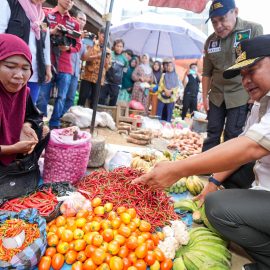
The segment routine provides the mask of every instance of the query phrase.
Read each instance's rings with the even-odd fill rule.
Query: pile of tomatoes
[[[159,232],[150,234],[151,224],[138,218],[135,208],[118,207],[114,212],[112,203],[107,203],[103,205],[100,198],[94,198],[91,203],[92,207],[92,211],[83,210],[79,211],[74,217],[68,217],[60,216],[47,224],[47,239],[48,247],[38,266],[38,270],[49,270],[51,266],[55,270],[60,270],[65,263],[71,265],[71,270],[146,270],[148,266],[153,270],[168,270],[172,269],[173,264],[171,259],[166,258],[161,250],[157,247],[160,240],[164,239],[163,233]]]

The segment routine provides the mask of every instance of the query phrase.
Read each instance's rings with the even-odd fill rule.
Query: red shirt
[[[65,26],[67,29],[72,30],[80,31],[79,27],[79,23],[73,18],[72,18],[68,12],[67,13],[63,15],[58,11],[58,7],[57,6],[54,8],[49,10],[47,9],[44,10],[46,15],[46,19],[48,23],[49,28],[53,29],[57,24],[61,24]],[[73,74],[73,70],[71,60],[71,54],[74,53],[79,52],[81,47],[81,43],[80,38],[76,38],[76,46],[74,47],[71,46],[70,51],[60,51],[60,55],[58,60],[58,64],[57,71],[60,72],[66,73]],[[51,49],[51,58],[52,64],[56,64],[56,57],[53,51],[53,49]]]

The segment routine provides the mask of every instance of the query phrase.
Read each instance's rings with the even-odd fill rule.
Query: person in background
[[[34,152],[38,159],[49,140],[49,129],[43,125],[42,116],[34,105],[27,86],[27,82],[32,74],[32,62],[30,49],[22,39],[14,35],[8,34],[0,34],[0,168],[7,167],[13,163],[17,157],[24,157]]]
[[[197,64],[193,63],[189,65],[189,70],[185,73],[183,81],[183,84],[185,88],[184,91],[183,100],[182,119],[184,120],[189,109],[190,114],[197,110],[197,101],[199,89],[199,85],[201,81],[198,71]]]
[[[97,93],[96,89],[100,64],[101,59],[102,49],[104,45],[104,40],[105,28],[103,27],[99,29],[97,38],[94,42],[94,46],[87,46],[86,51],[82,57],[82,60],[87,62],[84,68],[84,73],[81,75],[82,79],[80,84],[80,88],[78,104],[79,105],[84,107],[87,99],[89,102],[89,107],[93,109],[93,103],[96,98]],[[107,51],[104,68],[102,74],[101,82],[101,86],[104,86],[106,70],[108,70],[110,64],[110,60],[111,56],[109,51]]]
[[[127,60],[130,61],[133,57],[133,51],[129,49],[126,49],[126,51],[125,49],[123,53]]]
[[[134,82],[132,79],[132,74],[138,64],[138,59],[135,57],[133,57],[129,62],[129,66],[126,72],[124,72],[122,82],[121,89],[120,89],[117,102],[123,102],[127,103],[131,101],[132,90],[133,88]]]
[[[195,175],[215,172],[202,192],[196,199],[203,202],[206,195],[205,206],[206,215],[211,225],[226,239],[234,242],[243,247],[252,258],[254,262],[243,266],[242,270],[270,270],[270,214],[269,210],[270,188],[269,172],[270,168],[270,128],[269,124],[270,118],[270,78],[269,74],[270,64],[270,35],[262,35],[249,40],[244,40],[237,46],[238,56],[234,64],[223,73],[224,78],[229,79],[241,74],[243,86],[254,101],[254,105],[244,131],[238,138],[234,138],[207,151],[182,161],[158,163],[151,172],[133,181],[134,184],[143,183],[155,189],[163,189],[170,186],[180,178]],[[227,177],[241,166],[256,159],[255,172],[256,179],[254,189],[234,189],[217,191],[219,186],[225,182]]]
[[[158,88],[162,73],[162,67],[161,62],[156,60],[156,62],[155,60],[152,66],[154,80],[150,90],[150,95],[151,115],[154,116],[157,114],[157,103],[158,105],[157,92]]]
[[[168,58],[164,58],[166,59],[163,59],[162,66],[163,68],[162,69],[163,73],[166,73],[167,71],[168,63],[172,60]]]
[[[248,95],[244,90],[242,85],[240,76],[229,80],[225,80],[222,75],[226,68],[234,63],[236,54],[235,49],[237,45],[240,41],[254,37],[262,34],[263,30],[261,25],[251,22],[242,20],[238,16],[238,9],[235,4],[235,0],[214,0],[211,5],[209,12],[209,18],[211,21],[215,32],[209,36],[205,43],[204,49],[205,53],[203,60],[202,89],[202,95],[204,108],[208,115],[207,137],[204,142],[203,147],[203,151],[205,151],[219,144],[220,144],[221,136],[224,128],[224,141],[237,137],[242,131],[248,111]]]
[[[8,33],[13,34],[23,39],[29,46],[32,56],[32,62],[33,74],[28,82],[28,85],[30,89],[30,94],[35,105],[38,98],[41,83],[48,83],[52,79],[50,53],[50,37],[49,30],[43,23],[45,16],[44,12],[42,9],[42,4],[46,0],[2,0],[0,7],[0,33]]]
[[[153,81],[154,80],[153,76],[153,72],[151,67],[149,63],[149,55],[144,53],[141,57],[141,62],[135,69],[132,75],[132,80],[135,82],[133,87],[132,94],[132,100],[135,100],[139,102],[143,105],[145,113],[145,115],[148,115],[149,99],[149,91],[150,85]],[[146,84],[148,84],[148,87],[146,87]]]
[[[74,2],[71,0],[58,0],[57,6],[55,8],[46,10],[46,20],[50,29],[51,41],[51,60],[56,72],[54,79],[58,92],[54,104],[53,112],[49,123],[50,129],[60,128],[60,119],[62,115],[66,97],[70,84],[73,71],[71,59],[72,53],[78,53],[81,47],[80,37],[74,38],[75,44],[65,44],[62,42],[58,43],[59,38],[63,37],[62,33],[63,29],[73,31],[79,32],[79,23],[71,16],[69,12],[73,6]],[[37,107],[47,116],[47,106],[49,101],[52,88],[52,83],[44,83],[41,87],[37,103]]]
[[[166,73],[162,75],[159,83],[158,94],[158,100],[157,115],[161,118],[159,119],[164,120],[168,122],[171,122],[174,106],[179,94],[179,90],[180,85],[178,75],[176,74],[173,62],[171,61],[172,62],[168,62],[167,71]],[[166,111],[166,118],[163,118],[162,115],[164,108]]]
[[[116,39],[113,44],[111,55],[111,65],[106,74],[105,84],[104,85],[101,90],[99,101],[99,104],[104,105],[114,106],[116,105],[119,92],[122,82],[123,74],[124,70],[127,70],[129,63],[123,52],[124,46],[124,41],[121,39]]]
[[[63,110],[63,115],[68,111],[70,107],[74,105],[74,100],[78,85],[78,81],[80,76],[81,68],[81,59],[84,54],[86,50],[86,47],[82,39],[82,45],[80,51],[77,53],[72,53],[72,56],[71,60],[72,64],[73,72],[71,79],[69,88],[67,93],[65,102]],[[78,10],[76,17],[76,18],[79,23],[80,27],[80,31],[83,38],[84,32],[84,28],[86,24],[86,16],[83,12],[79,11]]]

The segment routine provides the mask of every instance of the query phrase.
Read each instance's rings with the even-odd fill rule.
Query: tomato
[[[158,234],[159,239],[163,241],[165,237],[163,232],[157,232],[157,236]]]
[[[94,215],[93,220],[94,221],[96,221],[100,223],[103,219],[101,216]]]
[[[103,263],[96,269],[99,270],[110,270],[110,268],[108,264],[107,263]]]
[[[121,206],[117,208],[117,211],[118,215],[119,215],[127,210],[126,209],[124,206]]]
[[[117,213],[115,211],[111,211],[108,215],[107,219],[108,217],[108,221],[109,219],[111,221],[118,217]]]
[[[101,250],[102,248],[106,253],[108,249],[108,243],[106,242],[102,242],[101,247],[100,245]]]
[[[112,257],[112,255],[108,253],[106,253],[105,256],[104,262],[108,264],[109,264],[109,262]]]
[[[145,261],[141,259],[140,259],[136,261],[134,265],[138,270],[146,270],[147,269],[147,265]]]
[[[81,218],[77,218],[75,222],[76,226],[79,228],[83,228],[87,222],[87,219],[84,217],[79,217]]]
[[[147,240],[151,239],[151,233],[149,232],[142,232],[141,235]]]
[[[137,217],[133,219],[133,221],[136,225],[138,228],[140,226],[141,220]]]
[[[83,230],[85,234],[91,232],[91,222],[87,222],[82,229]]]
[[[92,208],[93,207],[94,208],[100,205],[101,205],[102,201],[101,198],[97,197],[95,198],[91,201]]]
[[[160,270],[160,263],[156,260],[154,264],[150,266],[150,270]]]
[[[58,228],[56,234],[59,238],[60,240],[62,235],[62,234],[65,230],[65,227],[63,226],[59,227]]]
[[[137,237],[133,236],[131,236],[127,239],[126,243],[126,247],[127,245],[128,249],[133,250],[137,248],[138,246],[138,242]]]
[[[148,252],[146,244],[141,244],[143,245],[139,245],[135,250],[135,253],[137,257],[137,258],[142,259],[147,255],[147,250]]]
[[[94,235],[92,240],[92,244],[97,247],[100,247],[101,243],[102,245],[103,239],[102,235],[98,234],[96,235]]]
[[[59,253],[56,253],[52,258],[52,264],[51,264],[53,269],[56,270],[60,270],[64,264],[64,255]]]
[[[77,218],[83,218],[81,217],[86,218],[89,216],[89,211],[85,209],[81,209],[77,212],[76,217]]]
[[[58,216],[55,221],[56,226],[59,227],[64,226],[66,223],[66,218],[63,216]]]
[[[112,211],[113,207],[113,204],[111,203],[106,203],[104,206],[105,213],[106,211],[107,213],[111,211]]]
[[[91,257],[93,261],[96,265],[100,265],[104,262],[106,254],[105,255],[105,251],[99,248],[98,248],[96,249],[95,249]]]
[[[109,265],[111,270],[123,270],[124,266],[123,262],[121,258],[116,256],[113,256],[110,260],[110,261]]]
[[[77,259],[77,252],[73,250],[69,250],[65,255],[65,262],[68,264],[73,264]]]
[[[62,242],[58,244],[56,250],[57,248],[57,252],[63,254],[65,254],[69,249],[69,243],[65,242]]]
[[[92,244],[92,242],[94,235],[96,234],[98,234],[98,232],[95,232],[96,233],[94,234],[94,232],[93,232],[89,232],[85,234],[83,238],[86,242],[88,245]]]
[[[160,239],[159,238],[158,234],[153,234],[152,233],[151,238],[153,241],[155,246],[157,246],[159,242]]]
[[[72,265],[71,270],[83,270],[83,266],[82,262],[78,261],[76,262]]]
[[[56,223],[56,219],[55,219],[51,221],[46,225],[49,227],[52,225],[54,225]]]
[[[154,251],[155,255],[156,255],[156,259],[160,262],[164,261],[165,259],[164,253],[158,248],[157,247]]]
[[[96,247],[92,245],[87,245],[84,251],[85,251],[86,256],[89,258],[90,258],[96,249]]]
[[[120,217],[119,219],[118,217],[114,219],[111,221],[112,228],[114,229],[118,229],[120,227],[121,223]]]
[[[74,246],[74,250],[77,251],[81,251],[85,249],[86,245],[86,244],[85,240],[81,239],[77,239],[76,241],[75,239]]]
[[[109,242],[112,240],[113,240],[113,230],[111,229],[105,229],[102,233],[102,234],[104,241]]]
[[[148,221],[141,220],[140,227],[139,225],[139,230],[142,232],[148,232],[151,230],[151,226],[150,223],[146,222]]]
[[[56,254],[56,248],[54,247],[50,247],[46,249],[45,256],[48,256],[53,257],[54,254]]]
[[[171,259],[165,258],[165,260],[161,262],[161,263],[160,267],[161,265],[161,270],[171,270],[173,266],[173,263]]]
[[[100,222],[94,220],[94,221],[91,222],[91,231],[94,231],[92,232],[97,231],[98,232],[99,231],[101,226],[100,223]]]
[[[61,236],[61,240],[65,242],[71,242],[73,239],[73,232],[71,230],[67,229],[66,229],[62,232]]]
[[[98,206],[94,208],[94,211],[95,215],[99,216],[103,216],[105,212],[105,210],[103,206]]]
[[[131,221],[128,225],[128,226],[132,232],[135,232],[137,227],[135,222],[133,221]]]
[[[104,230],[109,229],[111,229],[112,228],[111,221],[106,219],[103,219],[100,224],[102,229]]]
[[[83,270],[93,270],[97,269],[97,265],[95,264],[91,258],[88,258],[83,264]]]
[[[132,219],[136,218],[137,214],[135,208],[130,208],[125,211],[130,215]]]
[[[77,228],[76,224],[75,219],[74,217],[68,217],[66,220],[66,229],[73,231]]]
[[[58,242],[59,244],[59,239],[57,235],[56,234],[52,234],[47,237],[47,242],[48,246],[54,247],[57,246]]]
[[[120,218],[123,223],[128,224],[130,223],[131,219],[131,217],[129,213],[125,212],[124,212],[120,214]]]
[[[117,255],[122,258],[126,258],[127,257],[129,253],[129,249],[125,246],[122,246],[119,251]]]
[[[115,255],[119,252],[120,248],[120,244],[117,242],[119,241],[113,240],[109,243],[108,248],[108,252],[113,255]]]
[[[121,246],[125,244],[126,240],[127,239],[123,236],[119,234],[118,234],[114,236],[114,240],[116,240],[120,245]]]
[[[83,239],[84,235],[84,231],[80,229],[75,229],[73,233],[73,236],[75,240],[78,239]]]
[[[123,270],[127,270],[130,265],[131,267],[131,263],[128,258],[124,258],[122,259],[123,261],[123,266],[124,264]]]
[[[85,251],[80,251],[79,253],[78,251],[77,257],[77,261],[79,261],[84,262],[87,258],[86,253],[85,255]]]
[[[129,266],[127,270],[136,270],[138,269],[134,266],[130,266],[130,268]]]
[[[131,234],[131,229],[125,225],[121,226],[120,227],[118,230],[118,233],[124,236],[125,237],[129,237]]]
[[[49,270],[51,265],[51,257],[49,256],[43,256],[40,261],[38,265],[38,270]]]
[[[144,259],[147,264],[148,265],[150,266],[154,264],[156,260],[156,256],[154,252],[152,251],[148,251],[147,254]]]
[[[145,243],[146,240],[145,237],[144,237],[141,235],[139,235],[137,239],[138,239],[138,245],[140,245],[144,243]]]
[[[154,250],[155,249],[155,245],[153,240],[149,239],[148,240],[147,239],[145,243],[146,245],[148,250]]]
[[[135,253],[136,252],[130,252],[128,256],[128,260],[133,264],[137,261],[137,257]]]

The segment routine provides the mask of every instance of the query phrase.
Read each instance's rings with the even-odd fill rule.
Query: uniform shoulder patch
[[[248,39],[250,39],[251,35],[251,29],[246,29],[248,30],[242,30],[235,33],[235,37],[234,46],[235,47],[242,41]]]

